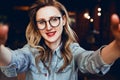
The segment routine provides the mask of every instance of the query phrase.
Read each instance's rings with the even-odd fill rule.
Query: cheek
[[[41,36],[43,36],[45,34],[43,30],[42,32],[40,29],[39,33],[40,31]]]
[[[57,31],[60,33],[58,34],[62,34],[63,30],[63,27],[62,26],[57,29]]]

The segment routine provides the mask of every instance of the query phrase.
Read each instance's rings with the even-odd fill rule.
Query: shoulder
[[[81,48],[79,44],[80,43],[71,43],[70,45],[70,49],[73,50],[78,49],[76,48]]]
[[[79,47],[81,46],[77,43],[71,43],[70,46],[71,49],[75,47]]]
[[[33,52],[37,51],[37,49],[33,47],[32,47],[28,44],[26,44],[22,47],[24,48],[19,49],[23,51],[28,51]]]
[[[79,44],[80,43],[72,43],[71,42],[70,47],[71,52],[75,54],[76,53],[80,53],[86,50],[82,48]]]
[[[39,51],[37,49],[32,47],[28,44],[26,44],[21,48],[19,48],[15,50],[11,50],[12,54],[13,53],[19,54],[30,55],[34,53],[37,53]]]
[[[25,46],[21,49],[24,51],[27,51],[28,53],[32,53],[33,56],[34,54],[34,56],[38,54],[39,52],[39,50],[33,47],[32,47],[28,44],[24,45]]]

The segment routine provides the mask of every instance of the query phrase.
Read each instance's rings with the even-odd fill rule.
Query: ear
[[[62,18],[63,19],[63,23],[62,21],[63,27],[66,23],[66,16],[64,14]]]

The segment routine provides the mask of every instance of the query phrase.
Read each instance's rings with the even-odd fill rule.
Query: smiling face
[[[39,9],[36,14],[37,28],[38,26],[41,35],[44,39],[46,44],[49,46],[49,45],[56,44],[56,45],[60,44],[61,40],[62,30],[63,32],[63,27],[65,23],[65,19],[61,14],[59,10],[55,7],[51,6],[46,6],[44,7]],[[45,28],[41,29],[40,28],[42,27],[45,26]]]

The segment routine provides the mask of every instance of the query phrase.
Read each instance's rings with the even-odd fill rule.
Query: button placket
[[[53,53],[53,56],[51,66],[52,71],[54,71],[56,67],[57,63],[57,57],[56,53]]]
[[[43,74],[46,76],[44,77],[47,77],[47,73]]]

